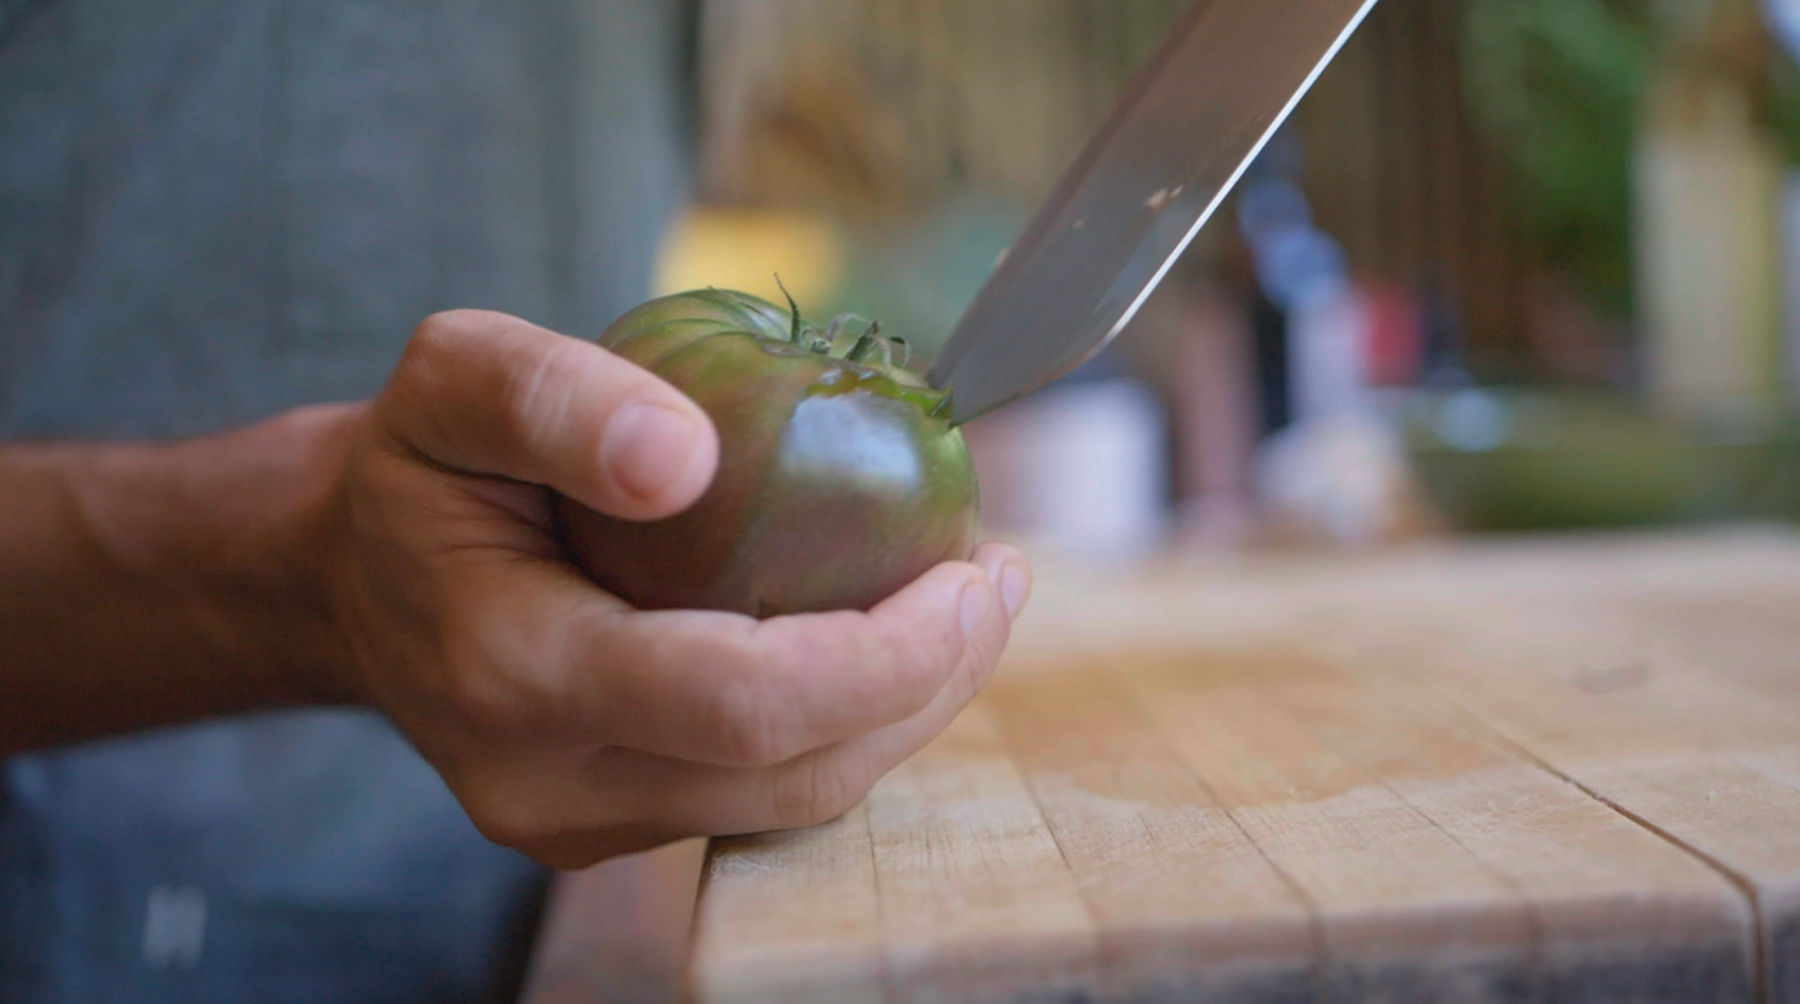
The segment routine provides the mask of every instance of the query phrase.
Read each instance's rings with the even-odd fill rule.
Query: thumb
[[[695,403],[656,376],[594,344],[563,336],[507,315],[481,311],[453,311],[428,317],[415,332],[392,378],[375,404],[375,422],[395,447],[452,469],[546,485],[593,509],[623,519],[649,520],[667,517],[692,505],[705,491],[717,468],[718,438],[711,421]]]

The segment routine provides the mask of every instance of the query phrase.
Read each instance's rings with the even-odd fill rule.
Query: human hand
[[[871,610],[757,620],[715,612],[640,612],[599,589],[569,562],[554,528],[552,489],[600,512],[626,519],[660,519],[685,509],[704,493],[717,464],[717,437],[704,413],[661,380],[595,346],[498,314],[464,311],[433,316],[419,328],[385,391],[373,402],[321,417],[345,443],[313,537],[335,630],[342,638],[342,688],[384,710],[438,769],[482,833],[554,867],[571,868],[685,837],[799,827],[831,819],[856,803],[876,780],[939,733],[988,680],[1031,585],[1028,562],[1010,546],[984,544],[969,563],[945,563]]]

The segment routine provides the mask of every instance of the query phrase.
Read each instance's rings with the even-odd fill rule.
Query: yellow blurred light
[[[784,301],[776,275],[803,307],[824,301],[836,292],[845,272],[845,245],[838,228],[825,218],[807,213],[695,206],[674,224],[659,250],[655,282],[658,296],[707,287],[738,290],[760,296],[782,305]]]

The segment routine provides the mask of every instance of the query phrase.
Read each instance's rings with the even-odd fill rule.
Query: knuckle
[[[778,829],[796,829],[819,825],[837,818],[850,810],[867,794],[868,784],[850,776],[838,759],[824,756],[810,757],[784,772],[774,791],[774,803],[771,808]]]
[[[452,309],[431,314],[422,320],[415,331],[413,342],[425,348],[440,347],[445,343],[459,340],[472,330],[491,325],[497,316],[489,312],[469,309]]]
[[[612,858],[651,850],[664,842],[630,837],[618,837],[611,835],[570,834],[528,842],[514,848],[552,870],[568,872],[582,871]]]
[[[720,759],[729,766],[748,768],[770,767],[783,762],[792,755],[793,731],[790,715],[782,711],[783,703],[775,688],[766,683],[750,678],[740,678],[728,682],[720,688],[714,703],[712,732],[716,738]]]
[[[922,637],[916,634],[902,631],[888,633],[882,642],[883,650],[888,653],[894,667],[893,671],[897,683],[916,688],[933,684],[941,684],[949,668],[953,667],[961,655],[958,644],[948,633]]]
[[[898,708],[909,713],[923,707],[943,684],[957,661],[956,652],[948,651],[933,638],[915,636],[905,632],[883,631],[855,650],[841,653],[839,665],[844,673],[862,681],[856,698],[862,705]]]
[[[453,370],[455,362],[464,356],[472,343],[479,342],[484,334],[491,334],[503,328],[506,320],[504,315],[479,310],[457,309],[432,314],[420,322],[403,350],[395,374],[402,383],[421,382],[428,386],[441,382],[447,372]]]
[[[521,850],[557,835],[557,830],[510,800],[485,793],[479,795],[465,796],[463,802],[464,810],[479,833],[492,843],[512,849]]]
[[[463,655],[446,658],[445,687],[447,700],[454,713],[478,733],[514,733],[534,728],[542,724],[531,688],[484,655]]]
[[[433,314],[425,318],[416,328],[404,351],[402,358],[402,365],[410,363],[414,365],[429,363],[457,342],[469,326],[470,319],[467,311],[448,311]]]
[[[444,314],[434,314],[420,323],[404,348],[390,381],[390,390],[410,401],[429,392],[444,381],[449,359],[454,355],[461,325]]]
[[[535,353],[517,353],[504,368],[498,415],[507,425],[514,441],[534,447],[544,441],[548,430],[564,428],[566,418],[575,402],[576,388],[567,375],[579,370],[569,365],[569,355],[580,346],[569,341]]]
[[[569,639],[560,619],[547,628],[536,616],[520,613],[525,600],[505,568],[495,569],[479,559],[472,561],[451,560],[434,571],[440,592],[433,606],[434,638],[432,644],[438,658],[440,691],[454,715],[478,734],[543,736],[561,732],[577,721],[562,683],[569,660]]]

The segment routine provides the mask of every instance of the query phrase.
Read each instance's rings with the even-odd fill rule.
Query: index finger
[[[908,718],[928,705],[950,679],[976,637],[992,628],[995,586],[979,566],[958,562],[942,564],[872,610],[800,615],[755,622],[691,613],[632,613],[617,618],[594,637],[594,650],[607,666],[593,681],[597,716],[619,744],[664,756],[731,767],[766,767]]]
[[[943,563],[871,610],[790,616],[760,622],[740,615],[691,611],[639,612],[597,590],[578,573],[552,561],[501,567],[506,584],[460,575],[461,588],[479,592],[479,601],[458,605],[461,629],[494,644],[529,677],[546,727],[595,741],[686,761],[733,767],[766,767],[908,718],[931,703],[972,649],[1006,636],[1008,616],[997,583],[1027,574],[1024,556],[1007,546],[990,544],[977,551],[976,563]]]

